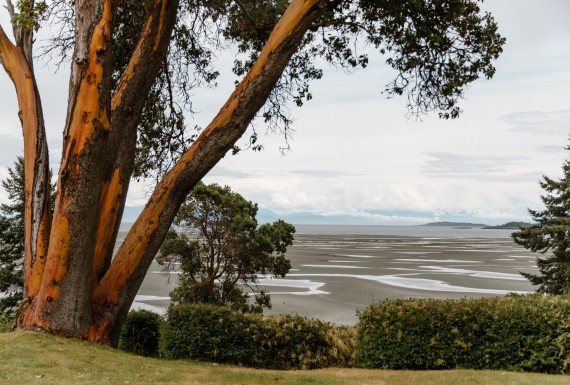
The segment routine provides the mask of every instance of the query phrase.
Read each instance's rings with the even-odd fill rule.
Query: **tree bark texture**
[[[50,214],[47,148],[40,101],[34,79],[31,58],[32,31],[15,31],[16,44],[12,44],[0,26],[0,61],[12,79],[18,96],[26,150],[26,294],[28,306],[20,326],[34,330],[41,330],[68,337],[75,337],[112,345],[117,344],[120,328],[148,269],[162,242],[181,204],[191,189],[236,143],[265,102],[308,29],[319,13],[322,0],[293,0],[275,27],[258,59],[213,120],[190,148],[156,186],[145,208],[131,229],[116,256],[111,258],[133,168],[137,130],[145,99],[164,60],[177,16],[178,0],[153,0],[135,50],[113,94],[111,84],[111,63],[113,20],[116,5],[114,0],[76,0],[76,33],[69,88],[69,101],[64,132],[62,160],[58,175],[58,188],[53,219]]]
[[[10,42],[0,25],[0,62],[12,80],[16,90],[19,107],[19,114],[24,138],[25,210],[25,259],[24,263],[25,275],[25,292],[34,297],[39,290],[47,255],[51,222],[49,167],[47,141],[41,104],[31,63],[31,54],[26,54],[24,50]],[[25,36],[21,32],[16,36]]]

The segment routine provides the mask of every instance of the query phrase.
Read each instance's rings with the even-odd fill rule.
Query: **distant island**
[[[444,221],[442,222],[433,222],[421,225],[421,226],[444,227],[452,227],[460,229],[469,229],[473,228],[488,229],[510,229],[517,230],[521,227],[528,227],[533,225],[532,223],[524,222],[508,222],[504,224],[491,226],[486,224],[477,223],[455,222]]]
[[[517,230],[521,227],[529,227],[533,225],[532,223],[524,222],[508,222],[506,223],[501,225],[493,226],[486,226],[482,228],[485,229],[513,229]]]
[[[423,226],[446,227],[452,227],[471,228],[484,228],[489,226],[485,224],[470,223],[462,222],[454,222],[444,221],[442,222],[433,222],[421,225]]]

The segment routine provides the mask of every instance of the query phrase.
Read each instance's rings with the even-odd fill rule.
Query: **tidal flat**
[[[353,234],[311,232],[306,230],[296,235],[294,244],[286,253],[292,264],[292,269],[285,278],[262,277],[258,285],[271,294],[273,306],[266,314],[282,313],[295,314],[338,324],[350,325],[357,323],[357,311],[384,299],[407,298],[472,298],[505,295],[512,292],[522,294],[535,291],[530,284],[519,272],[536,272],[536,254],[516,245],[504,231],[485,230],[466,232],[440,231],[440,236],[429,234],[421,236],[385,235],[378,231],[372,231],[368,234],[357,233]],[[166,275],[160,265],[153,263],[135,300],[134,308],[143,308],[163,313],[169,302],[168,294],[176,286],[176,274]]]

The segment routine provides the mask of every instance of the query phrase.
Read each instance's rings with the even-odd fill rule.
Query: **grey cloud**
[[[527,158],[512,156],[486,156],[464,155],[438,152],[426,154],[434,158],[426,162],[424,168],[424,172],[429,176],[449,178],[459,178],[483,181],[511,181],[526,182],[535,180],[540,173],[536,172],[527,172],[523,174],[507,174],[507,167],[520,164]]]
[[[499,182],[518,183],[538,183],[542,176],[542,174],[539,170],[534,172],[530,172],[513,174],[489,174],[471,175],[467,176],[459,174],[455,175],[445,175],[446,178],[460,178],[483,182],[490,182],[495,183]]]
[[[539,152],[546,153],[562,153],[566,147],[562,145],[543,145],[541,146],[537,146],[536,148]]]
[[[24,152],[22,137],[18,137],[10,135],[0,135],[0,166],[12,167],[17,156],[23,156]],[[50,151],[49,155],[50,163],[50,168],[56,173],[58,169],[61,156],[61,139],[59,138],[55,139],[51,138],[48,141],[48,147]]]
[[[501,117],[501,120],[505,122],[511,126],[511,130],[529,132],[535,134],[546,134],[553,135],[566,134],[570,133],[570,110],[559,110],[557,111],[527,111],[515,112]]]
[[[215,167],[207,176],[214,177],[245,178],[255,178],[271,176],[282,176],[291,175],[318,178],[331,178],[347,176],[357,176],[362,174],[351,174],[338,171],[309,169],[304,169],[283,171],[275,170],[250,170],[246,171],[240,170],[234,170],[223,167]]]
[[[260,176],[260,175],[254,172],[245,172],[241,170],[234,170],[224,167],[216,167],[210,171],[207,176],[210,177],[218,177],[241,178],[254,178]]]
[[[16,159],[17,156],[23,156],[23,140],[20,138],[8,135],[0,135],[0,165],[11,167]]]
[[[463,155],[439,152],[426,154],[436,159],[433,159],[428,161],[424,170],[429,174],[453,174],[457,173],[466,174],[496,173],[505,171],[504,166],[519,164],[523,157],[492,156]]]
[[[300,175],[308,177],[327,178],[333,178],[338,177],[349,176],[362,175],[360,174],[351,174],[343,172],[326,170],[312,170],[309,169],[305,170],[292,170],[290,173],[297,175]]]

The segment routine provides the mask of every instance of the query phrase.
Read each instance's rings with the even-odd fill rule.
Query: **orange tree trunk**
[[[152,0],[149,4],[149,12],[136,48],[113,93],[111,89],[111,62],[113,22],[116,0],[76,0],[76,29],[62,161],[58,175],[58,187],[53,218],[50,230],[47,148],[30,55],[19,47],[31,47],[31,31],[21,31],[23,38],[12,45],[0,27],[0,60],[13,79],[21,109],[27,112],[21,115],[26,143],[26,165],[40,170],[30,174],[30,183],[26,182],[27,199],[36,194],[41,200],[26,202],[26,222],[33,225],[26,232],[26,268],[26,307],[22,308],[21,327],[46,331],[63,336],[82,338],[113,345],[117,343],[119,330],[145,275],[167,232],[180,205],[189,191],[227,152],[244,133],[252,119],[265,102],[306,32],[319,13],[321,0],[293,0],[279,21],[256,62],[214,119],[192,146],[158,184],[144,210],[133,226],[114,259],[112,253],[133,168],[136,131],[146,96],[159,70],[167,51],[178,9],[178,0]]]
[[[93,341],[115,344],[117,340],[119,329],[150,265],[160,246],[181,204],[191,189],[233,146],[243,134],[259,109],[263,106],[275,84],[283,72],[306,32],[319,13],[318,0],[295,0],[290,5],[276,26],[255,64],[240,83],[214,119],[190,148],[156,186],[145,208],[132,227],[109,268],[95,289],[93,295],[93,313],[95,317],[88,338]]]
[[[39,289],[43,275],[47,255],[51,222],[49,166],[47,142],[45,132],[43,114],[33,69],[31,46],[32,36],[31,32],[15,28],[15,34],[17,38],[17,45],[12,44],[0,25],[0,62],[12,80],[16,90],[24,140],[25,207],[25,255],[24,266],[25,284],[24,291],[30,296],[35,296]]]

